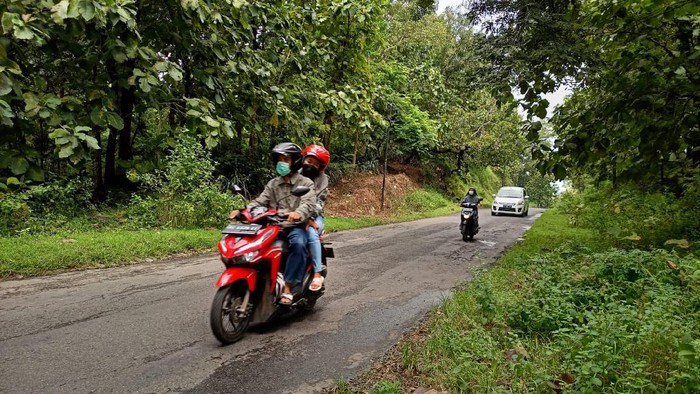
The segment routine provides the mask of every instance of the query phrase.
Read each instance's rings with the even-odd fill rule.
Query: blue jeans
[[[289,248],[289,252],[286,263],[284,274],[285,282],[290,285],[301,283],[303,279],[305,271],[307,255],[306,249],[307,241],[307,232],[302,228],[297,227],[290,230],[287,234]]]
[[[313,227],[309,227],[307,231],[308,242],[312,259],[313,260],[314,272],[318,273],[322,271],[322,248],[320,239],[320,235],[323,231],[324,227],[324,220],[323,216],[319,215],[315,220],[316,224],[319,226],[319,230],[314,229]]]

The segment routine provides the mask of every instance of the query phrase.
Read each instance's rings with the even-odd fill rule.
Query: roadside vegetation
[[[690,1],[550,1],[546,2],[473,0],[462,10],[483,33],[477,45],[482,53],[490,53],[493,82],[505,101],[518,88],[518,102],[526,112],[524,130],[539,169],[567,182],[569,191],[529,229],[522,241],[433,312],[427,322],[406,336],[380,365],[355,381],[339,383],[336,392],[411,393],[416,387],[448,392],[634,393],[645,392],[694,393],[700,391],[700,219],[700,134],[698,129],[700,80],[699,3]],[[544,95],[566,85],[572,94],[553,112]]]
[[[393,393],[410,392],[410,388],[425,387],[447,392],[697,392],[700,388],[700,260],[696,256],[698,237],[676,223],[692,221],[695,229],[699,228],[697,215],[686,213],[684,203],[659,193],[645,195],[628,188],[616,191],[605,185],[582,193],[570,193],[563,197],[555,209],[545,212],[526,234],[525,239],[510,250],[491,268],[483,272],[432,313],[430,319],[405,337],[381,363],[353,384],[344,381],[335,391],[342,393]],[[695,204],[696,199],[689,196],[687,203]]]

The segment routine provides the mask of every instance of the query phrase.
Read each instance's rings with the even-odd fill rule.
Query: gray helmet
[[[293,143],[289,142],[285,142],[277,145],[272,149],[271,155],[271,159],[274,165],[278,160],[280,155],[290,156],[292,159],[292,163],[290,166],[291,171],[294,172],[298,171],[302,166],[302,161],[301,148],[297,145]]]

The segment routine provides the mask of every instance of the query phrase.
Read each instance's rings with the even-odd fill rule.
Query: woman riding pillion
[[[302,156],[300,146],[289,142],[279,144],[272,149],[271,158],[278,175],[267,183],[263,192],[249,204],[247,208],[264,207],[281,211],[288,213],[288,221],[304,223],[316,213],[316,194],[314,188],[314,182],[298,173],[302,166]],[[295,227],[286,232],[289,246],[289,251],[284,272],[285,283],[279,302],[283,305],[291,305],[293,301],[292,287],[303,281],[307,258],[306,246],[308,241],[306,230],[302,227]],[[291,190],[296,187],[308,187],[310,191],[300,197],[291,195]],[[239,210],[232,210],[228,219],[233,220],[239,214]]]
[[[321,289],[323,284],[324,278],[321,273],[323,269],[322,264],[322,248],[320,240],[320,234],[322,234],[324,226],[324,207],[328,192],[328,176],[324,173],[330,161],[330,154],[324,147],[313,144],[306,147],[302,152],[303,158],[302,175],[314,181],[317,201],[316,212],[309,220],[306,228],[307,232],[308,242],[314,268],[314,276],[308,290],[317,291]]]

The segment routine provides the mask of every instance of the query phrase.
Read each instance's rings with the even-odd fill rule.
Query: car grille
[[[499,210],[499,211],[512,212],[516,212],[516,209],[514,208],[501,207]]]

